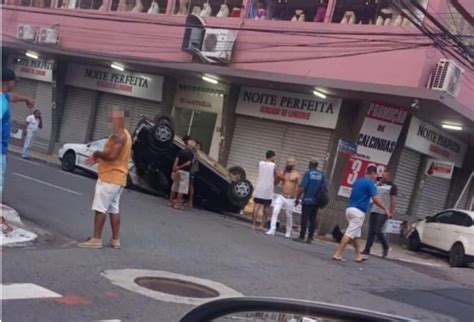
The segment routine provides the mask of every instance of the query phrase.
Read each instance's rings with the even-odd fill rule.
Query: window
[[[240,17],[242,9],[242,0],[176,0],[176,2],[174,10],[174,14],[179,15],[185,15],[194,14],[203,17],[213,16],[222,17]]]
[[[147,13],[152,14],[165,13],[167,6],[167,0],[112,0],[111,11],[126,11],[140,13]]]
[[[87,9],[98,10],[102,5],[102,0],[76,0],[78,1],[77,8],[80,9]]]
[[[449,211],[447,211],[439,214],[434,217],[434,222],[438,223],[447,224],[452,224],[453,222],[453,212]]]
[[[461,212],[454,212],[453,217],[453,224],[456,225],[460,226],[471,227],[473,223],[473,221],[471,217]]]
[[[384,26],[392,25],[401,26],[408,26],[411,24],[409,20],[404,17],[399,10],[399,6],[395,5],[392,0],[336,0],[335,10],[333,14],[332,23],[351,24],[374,24]],[[410,12],[416,15],[419,19],[423,19],[423,14],[416,8],[412,4],[401,11]],[[418,0],[419,3],[426,8],[427,4],[427,0]]]
[[[328,4],[328,0],[317,0],[313,1],[301,0],[249,0],[247,12],[247,19],[266,20],[283,20],[301,22],[307,21],[308,22],[324,22]]]

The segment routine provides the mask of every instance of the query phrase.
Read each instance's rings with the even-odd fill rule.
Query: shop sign
[[[372,102],[369,107],[368,112],[361,129],[357,141],[357,153],[369,160],[386,165],[389,163],[391,156],[394,151],[400,134],[408,114],[404,108],[394,106],[386,103]]]
[[[70,63],[67,70],[66,84],[78,87],[117,94],[120,95],[135,97],[156,101],[161,101],[164,78],[162,76],[124,71],[123,72],[116,70],[94,66]]]
[[[338,191],[338,195],[345,197],[350,197],[352,187],[356,180],[366,175],[367,168],[370,166],[375,166],[377,169],[377,175],[381,176],[385,170],[386,166],[382,164],[371,161],[354,155],[350,157],[348,166],[343,174],[342,181]]]
[[[407,111],[403,108],[397,107],[386,103],[372,102],[369,107],[368,111],[356,142],[357,148],[357,153],[352,155],[349,160],[349,164],[343,175],[342,181],[338,193],[339,196],[350,197],[353,183],[359,178],[365,176],[368,166],[376,166],[379,177],[381,176],[389,162],[394,151],[402,129],[407,117]]]
[[[425,174],[429,176],[438,177],[446,179],[451,179],[454,169],[454,163],[449,161],[442,161],[434,159],[429,159],[426,167]]]
[[[317,127],[335,129],[339,113],[342,99],[336,98],[328,98],[324,99],[311,95],[289,92],[284,92],[262,89],[243,87],[241,90],[237,106],[236,113],[239,114],[274,120],[294,123]]]
[[[357,153],[357,145],[353,143],[342,140],[339,140],[339,143],[338,148],[339,152],[349,155],[352,155]]]
[[[462,167],[464,158],[467,148],[466,144],[457,139],[438,128],[415,117],[412,117],[405,145],[410,148],[421,153],[428,155],[439,160],[444,160],[454,162],[455,166]]]
[[[14,56],[10,56],[9,60],[9,64],[19,78],[26,78],[35,80],[48,82],[52,82],[52,73],[54,62],[53,60],[37,59],[32,59],[25,57]]]
[[[178,84],[174,102],[174,106],[176,107],[209,112],[220,113],[222,109],[223,105],[225,92],[224,89],[213,88],[204,84],[184,81],[180,81]]]

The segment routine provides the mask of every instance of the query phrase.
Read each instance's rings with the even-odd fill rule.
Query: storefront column
[[[55,149],[61,127],[61,123],[65,105],[66,90],[65,88],[66,64],[61,61],[55,61],[53,68],[52,93],[52,111],[51,138],[49,144],[48,150],[48,154],[54,153]]]
[[[164,79],[163,85],[162,106],[163,106],[162,111],[163,114],[171,115],[172,113],[173,106],[177,88],[177,81],[174,77],[166,76]]]
[[[104,93],[100,92],[96,97],[94,102],[91,107],[90,116],[87,128],[86,135],[86,141],[88,142],[93,140],[93,136],[96,122],[100,99]]]
[[[240,86],[238,85],[231,85],[225,97],[224,101],[222,117],[221,136],[219,159],[218,161],[220,164],[227,165],[228,160],[230,151],[233,134],[234,133],[236,116],[235,112],[237,103],[239,98]]]
[[[330,201],[328,206],[324,210],[320,210],[317,217],[318,222],[318,235],[324,235],[331,232],[337,224],[341,229],[347,225],[345,217],[345,210],[347,207],[348,199],[337,195],[343,174],[348,165],[349,158],[340,155],[336,160],[337,146],[340,139],[349,142],[355,142],[368,110],[369,104],[362,104],[358,101],[344,100],[342,104],[337,125],[332,139],[329,158],[327,165],[326,175],[329,183],[329,191]],[[333,177],[329,177],[334,162],[336,162],[334,169]]]

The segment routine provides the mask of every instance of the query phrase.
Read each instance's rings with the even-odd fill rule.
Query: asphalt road
[[[330,260],[335,246],[331,243],[307,245],[294,243],[281,237],[268,237],[250,230],[248,225],[211,213],[199,210],[179,211],[166,207],[166,200],[132,191],[125,191],[122,201],[122,249],[87,250],[75,247],[75,243],[89,236],[92,228],[92,215],[90,209],[95,181],[79,175],[65,173],[51,166],[10,157],[6,191],[4,195],[4,202],[18,210],[22,218],[47,231],[34,245],[21,248],[3,248],[3,283],[34,283],[64,296],[58,299],[3,300],[3,321],[89,321],[115,319],[123,321],[176,321],[192,306],[162,302],[113,285],[100,274],[106,270],[134,268],[167,271],[217,281],[246,295],[298,298],[352,306],[405,316],[426,321],[472,320],[474,313],[474,289],[472,285],[473,270],[456,270],[470,287],[463,286],[458,279],[451,279],[452,269],[430,268],[373,258],[361,265],[351,261],[339,263]],[[110,237],[110,228],[106,226],[104,241]]]

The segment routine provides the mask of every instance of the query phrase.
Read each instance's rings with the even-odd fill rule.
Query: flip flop
[[[356,260],[357,263],[361,263],[368,260],[370,258],[368,257],[364,257],[360,260]]]
[[[182,206],[173,206],[174,209],[180,210],[184,210],[185,208]]]
[[[332,257],[332,260],[342,262],[346,262],[346,259],[342,258],[340,258]]]

